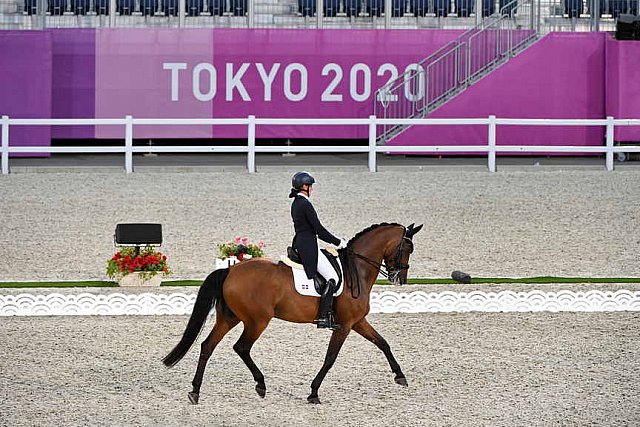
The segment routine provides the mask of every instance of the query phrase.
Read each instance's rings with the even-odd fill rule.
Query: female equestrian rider
[[[291,206],[291,215],[294,223],[295,235],[293,239],[292,247],[297,251],[302,261],[306,275],[310,280],[318,275],[327,280],[321,296],[319,317],[315,322],[318,328],[326,328],[335,329],[339,327],[334,320],[332,310],[333,295],[337,288],[338,276],[335,270],[326,257],[319,250],[317,238],[334,245],[339,249],[346,248],[347,241],[332,234],[323,227],[310,200],[312,189],[315,180],[309,173],[302,171],[295,174],[292,179],[292,187],[289,197],[294,199]]]

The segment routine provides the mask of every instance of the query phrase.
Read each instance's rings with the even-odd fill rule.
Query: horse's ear
[[[416,234],[423,228],[423,224],[419,225],[418,227],[414,227],[414,224],[412,224],[407,230],[407,237],[411,238],[412,237]]]
[[[413,229],[415,225],[415,223],[413,223],[407,227],[407,230],[413,230]]]

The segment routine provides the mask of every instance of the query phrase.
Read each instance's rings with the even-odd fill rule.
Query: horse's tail
[[[229,273],[229,268],[214,270],[204,281],[200,288],[195,302],[194,307],[186,328],[180,341],[163,360],[164,364],[169,367],[173,366],[183,358],[196,340],[204,325],[211,309],[218,304],[222,304],[223,308],[229,311],[224,300],[222,292],[224,282]]]

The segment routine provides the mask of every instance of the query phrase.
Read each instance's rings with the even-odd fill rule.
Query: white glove
[[[347,243],[348,243],[346,239],[342,238],[340,238],[340,242],[338,246],[337,245],[337,249],[345,249],[347,247]]]

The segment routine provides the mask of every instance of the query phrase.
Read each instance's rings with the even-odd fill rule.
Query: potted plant
[[[114,280],[118,280],[119,286],[159,286],[162,280],[162,275],[168,275],[172,273],[167,262],[167,257],[149,245],[142,249],[135,247],[123,247],[117,252],[113,256],[107,263],[107,276]]]
[[[222,268],[226,268],[239,262],[256,257],[264,257],[264,250],[267,246],[262,240],[257,243],[253,243],[246,237],[236,237],[229,242],[217,244],[218,256],[216,259],[216,269]]]

